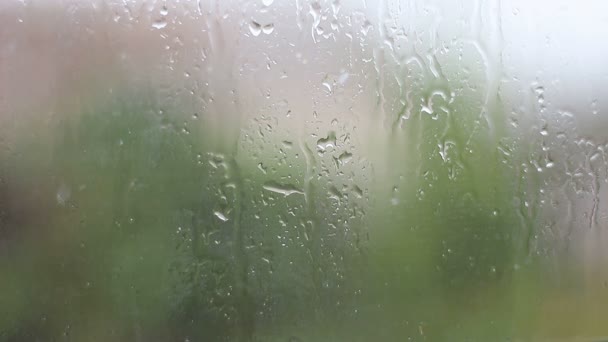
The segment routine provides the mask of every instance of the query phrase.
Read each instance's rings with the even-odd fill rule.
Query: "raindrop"
[[[273,181],[269,181],[264,184],[263,187],[266,190],[284,195],[284,196],[288,196],[294,194],[303,194],[304,192],[291,184],[281,184],[277,182]]]
[[[361,28],[361,33],[365,36],[367,36],[370,30],[371,28],[372,30],[372,23],[367,20],[366,19]]]
[[[545,104],[545,91],[544,87],[540,86],[536,86],[534,89],[534,92],[537,98],[537,101],[539,105],[541,111],[544,111],[546,105]]]
[[[353,156],[351,153],[347,152],[343,152],[338,158],[338,161],[340,165],[344,165],[351,161]]]
[[[258,168],[262,173],[266,174],[267,172],[267,171],[263,164],[261,163],[258,164]]]
[[[227,216],[223,213],[219,211],[214,211],[214,216],[215,216],[222,221],[225,222],[229,220]]]
[[[267,24],[262,27],[262,32],[265,34],[271,34],[274,30],[274,24],[272,23],[268,24]]]
[[[64,206],[71,196],[71,192],[70,188],[66,185],[62,184],[59,188],[56,194],[56,199],[58,204]]]
[[[342,195],[340,192],[335,186],[331,186],[329,189],[329,197],[340,202],[341,197],[342,199]]]
[[[253,35],[254,36],[259,36],[262,31],[262,28],[260,24],[255,21],[251,21],[250,25],[249,26],[250,31]]]
[[[356,185],[355,184],[352,188],[353,193],[359,198],[362,198],[363,196],[363,190],[359,187]]]
[[[326,138],[322,138],[317,141],[317,148],[320,152],[324,152],[330,147],[335,147],[336,145],[336,137],[335,132],[331,131],[332,132],[329,132]]]
[[[400,202],[398,195],[399,197],[399,190],[397,187],[393,187],[392,191],[392,195],[391,200],[390,199],[392,205],[398,205]]]
[[[167,26],[167,20],[166,22],[165,18],[160,18],[162,19],[155,20],[152,25],[155,29],[161,29]]]
[[[166,16],[168,14],[168,10],[167,6],[162,6],[161,11],[160,9],[160,13],[162,16]]]
[[[310,4],[310,9],[309,13],[311,14],[316,21],[321,15],[321,10],[322,8],[319,2],[317,1],[315,1]]]
[[[592,113],[594,115],[598,115],[599,112],[597,106],[597,100],[593,100],[591,103]]]

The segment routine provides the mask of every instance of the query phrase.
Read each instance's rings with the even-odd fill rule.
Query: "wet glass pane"
[[[608,239],[608,125],[605,92],[608,87],[608,6],[600,1],[400,0],[52,1],[8,0],[0,2],[0,341],[599,341],[608,336]]]

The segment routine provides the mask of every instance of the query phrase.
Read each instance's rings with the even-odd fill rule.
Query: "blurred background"
[[[608,104],[603,95],[608,86],[608,5],[600,1],[400,0],[55,1],[9,0],[0,2],[0,341],[598,341],[608,337],[608,197]]]

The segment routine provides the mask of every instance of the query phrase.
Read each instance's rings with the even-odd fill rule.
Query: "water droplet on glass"
[[[274,25],[275,24],[271,23],[263,26],[262,31],[265,34],[271,34],[274,30]]]
[[[344,165],[351,161],[351,160],[353,156],[351,153],[347,152],[343,152],[338,158],[338,161],[340,165]]]
[[[71,196],[71,192],[70,188],[66,185],[65,184],[61,184],[56,194],[56,199],[58,204],[64,206]]]
[[[400,202],[398,195],[399,197],[399,190],[397,187],[393,187],[392,191],[391,204],[395,206],[399,204]]]
[[[322,84],[323,88],[324,87],[328,94],[331,94],[332,92],[332,87],[330,83],[326,81],[323,81]]]
[[[162,18],[162,19],[155,20],[152,25],[155,29],[161,29],[167,26],[167,22],[166,19]]]
[[[168,10],[167,6],[162,6],[161,11],[160,9],[160,13],[162,16],[166,16],[168,14]]]
[[[363,191],[359,186],[355,185],[352,188],[353,193],[359,198],[362,198],[363,196]]]
[[[214,216],[215,216],[222,221],[225,222],[229,220],[227,216],[223,213],[219,211],[214,211]]]
[[[266,182],[263,186],[264,189],[273,192],[278,193],[282,195],[287,196],[294,194],[303,194],[303,191],[295,187],[294,185],[290,184],[281,184],[277,182],[273,181],[268,181],[270,182]]]
[[[251,21],[249,27],[250,32],[254,35],[252,36],[259,36],[262,31],[262,28],[260,24],[255,21]]]
[[[258,164],[258,169],[264,174],[268,173],[267,172],[267,171],[263,164],[261,163]]]
[[[331,131],[332,132],[329,132],[326,138],[324,138],[318,139],[317,144],[317,149],[321,152],[325,152],[328,148],[332,147],[332,148],[336,146],[336,136],[335,132]]]
[[[361,28],[361,33],[365,36],[367,36],[369,32],[372,28],[372,23],[367,20],[366,19]]]

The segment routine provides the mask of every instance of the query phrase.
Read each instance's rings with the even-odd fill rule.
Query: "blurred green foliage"
[[[340,235],[331,221],[340,209],[361,216],[354,208],[331,207],[325,195],[332,182],[312,175],[306,196],[256,197],[270,176],[261,176],[257,163],[244,163],[236,176],[237,157],[213,153],[206,143],[205,128],[198,123],[186,126],[181,114],[163,110],[153,98],[133,96],[74,115],[65,115],[48,126],[25,125],[12,149],[1,156],[0,225],[0,340],[222,341],[243,340],[273,341],[372,340],[507,340],[532,336],[540,312],[541,274],[530,258],[525,242],[529,233],[517,213],[521,179],[511,163],[498,152],[498,146],[509,142],[508,134],[497,124],[492,131],[480,126],[480,118],[467,101],[452,103],[449,115],[435,116],[422,113],[409,119],[394,153],[404,153],[406,157],[389,159],[389,166],[401,175],[388,193],[372,188],[373,205],[364,223],[369,227]],[[292,213],[297,226],[302,248],[279,246],[276,236],[287,233],[282,226],[290,219],[284,212]],[[292,171],[286,164],[276,167],[276,172],[301,178],[317,169]],[[496,123],[504,122],[500,112],[490,113]],[[254,263],[253,258],[261,259],[264,268]],[[237,185],[233,177],[243,177]]]
[[[208,166],[202,163],[200,137],[189,138],[167,114],[160,114],[153,100],[128,100],[57,122],[50,137],[43,134],[33,139],[27,135],[15,144],[15,150],[3,159],[3,191],[1,239],[4,243],[0,265],[3,282],[0,291],[0,334],[3,340],[27,340],[41,337],[52,338],[67,336],[76,340],[171,340],[189,337],[225,336],[231,327],[229,315],[233,304],[217,289],[227,288],[224,270],[231,261],[225,256],[212,254],[199,239],[211,223],[200,213],[210,206],[207,191]]]

